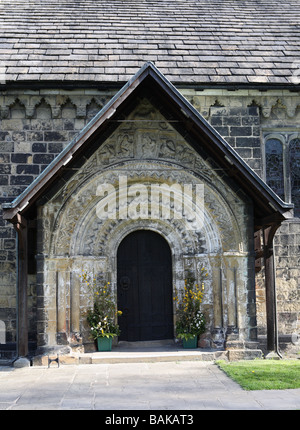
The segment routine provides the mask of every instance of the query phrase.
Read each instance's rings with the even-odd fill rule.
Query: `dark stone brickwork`
[[[257,107],[238,108],[216,107],[210,107],[210,122],[223,138],[227,140],[237,152],[260,177],[262,174],[262,169],[261,138],[260,117],[259,108]]]

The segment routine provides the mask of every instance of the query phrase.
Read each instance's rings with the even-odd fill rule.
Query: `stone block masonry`
[[[249,107],[243,108],[229,107],[228,108],[211,106],[210,111],[210,122],[219,133],[233,146],[236,151],[259,176],[262,176],[262,167],[261,162],[262,158],[261,149],[260,113],[258,107]]]

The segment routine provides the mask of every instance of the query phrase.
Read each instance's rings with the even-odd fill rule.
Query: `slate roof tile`
[[[300,0],[129,0],[125,1],[117,0],[46,0],[0,0],[0,23],[1,27],[0,46],[1,68],[5,67],[5,81],[42,80],[90,80],[98,82],[127,81],[147,61],[153,61],[173,83],[196,83],[203,84],[212,82],[225,83],[292,83],[292,77],[300,62]]]

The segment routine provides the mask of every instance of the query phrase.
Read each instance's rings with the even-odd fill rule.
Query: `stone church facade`
[[[263,78],[257,87],[240,79],[217,86],[182,78],[174,88],[171,82],[176,80],[162,62],[146,63],[138,60],[128,77],[109,77],[109,71],[101,72],[105,84],[97,85],[89,77],[86,81],[50,82],[25,73],[30,83],[12,76],[4,85],[0,95],[1,132],[0,174],[2,213],[0,232],[1,253],[0,318],[5,324],[5,341],[0,344],[1,358],[46,353],[50,350],[93,350],[84,315],[91,297],[79,278],[83,270],[110,282],[117,298],[120,281],[118,274],[118,249],[126,237],[137,231],[158,233],[168,245],[171,255],[172,293],[182,288],[188,270],[197,277],[202,266],[208,270],[208,278],[203,307],[208,326],[199,343],[202,348],[277,351],[283,354],[298,353],[299,311],[299,245],[300,241],[299,200],[299,111],[300,99],[297,84],[271,81],[269,87]],[[204,189],[203,206],[198,207],[199,221],[175,215],[176,200],[180,200],[186,184],[191,186],[190,200],[195,197],[195,187],[201,183]],[[101,201],[113,209],[112,216],[100,217]],[[171,216],[162,217],[162,202],[170,202]],[[173,338],[175,336],[176,309],[172,303]],[[121,186],[126,192],[126,204],[121,205]],[[124,81],[121,91],[115,86],[118,79]],[[154,198],[151,191],[156,185],[159,197]],[[109,186],[113,193],[107,197],[104,191]]]

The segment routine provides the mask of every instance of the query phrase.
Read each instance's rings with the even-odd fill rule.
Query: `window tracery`
[[[264,141],[265,165],[265,181],[276,193],[282,200],[295,205],[294,210],[294,217],[300,217],[300,142],[299,133],[291,132],[273,132],[271,133],[266,133]]]

